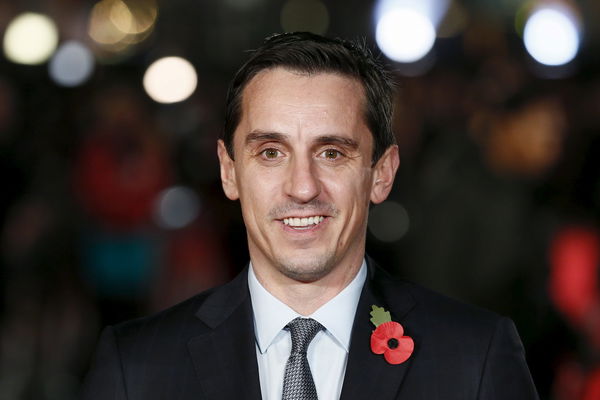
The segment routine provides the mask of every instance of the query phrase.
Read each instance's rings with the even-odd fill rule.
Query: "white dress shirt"
[[[332,400],[340,398],[346,366],[352,327],[361,291],[367,275],[365,260],[353,281],[336,296],[309,316],[319,322],[325,329],[319,332],[309,345],[307,356],[319,400]],[[254,323],[256,339],[256,349],[262,398],[266,400],[281,400],[285,367],[291,351],[291,337],[289,331],[284,329],[289,322],[300,315],[268,292],[258,281],[250,263],[248,281],[254,315]]]

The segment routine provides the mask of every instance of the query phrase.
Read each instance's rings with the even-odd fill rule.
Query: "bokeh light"
[[[376,28],[376,38],[377,44],[384,54],[389,58],[398,62],[409,63],[417,61],[424,57],[432,49],[436,35],[434,26],[432,22],[427,16],[416,10],[408,8],[397,8],[384,13],[378,21]]]
[[[158,12],[158,8],[155,0],[127,0],[127,2],[116,0],[111,10],[110,19],[114,26],[128,35],[139,35],[151,29],[157,20]]]
[[[40,14],[27,12],[20,15],[10,22],[6,30],[4,38],[4,52],[7,58],[15,63],[31,65],[35,65],[43,63],[49,59],[56,49],[58,42],[58,31],[54,22],[47,16]]]
[[[399,203],[392,201],[386,201],[374,207],[370,212],[368,226],[370,231],[374,237],[383,242],[394,242],[400,240],[408,232],[409,226],[409,216],[405,208]]]
[[[437,27],[446,14],[451,4],[456,2],[456,0],[380,0],[376,3],[374,13],[376,22],[390,12],[399,9],[409,9],[417,12],[427,17],[435,27]]]
[[[94,59],[92,53],[86,46],[79,42],[75,41],[67,41],[62,44],[56,52],[49,64],[49,73],[51,78],[59,85],[68,87],[72,87],[80,85],[89,79],[94,69]]]
[[[103,0],[95,4],[90,14],[88,32],[91,38],[105,50],[116,52],[123,51],[132,45],[140,42],[147,38],[154,28],[158,15],[158,8],[156,0],[127,0],[126,2],[122,0]]]
[[[166,229],[180,229],[192,223],[198,216],[200,209],[200,200],[196,193],[190,188],[183,186],[174,186],[164,190],[160,193],[155,204],[155,210],[154,214],[156,223],[160,226]]]
[[[288,0],[284,5],[281,12],[281,25],[284,31],[288,32],[301,31],[307,31],[319,34],[325,34],[328,28],[329,22],[329,13],[325,4],[319,0]]]
[[[556,66],[565,64],[571,61],[577,54],[579,47],[579,24],[577,20],[567,7],[547,6],[535,10],[530,16],[526,22],[523,34],[524,44],[529,54],[537,61],[542,64],[552,66]]]
[[[119,8],[119,1],[111,0],[105,0],[99,2],[94,6],[90,15],[89,32],[90,37],[96,42],[101,45],[115,45],[124,39],[127,33],[120,30],[113,24],[111,16],[113,13],[113,8]]]
[[[149,66],[144,75],[143,81],[143,85],[148,95],[154,100],[160,103],[173,103],[182,101],[188,98],[195,91],[197,84],[197,75],[195,69],[189,61],[179,57],[166,57],[158,60]]]

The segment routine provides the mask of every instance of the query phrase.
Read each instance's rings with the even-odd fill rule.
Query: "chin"
[[[307,283],[316,281],[328,275],[333,269],[335,265],[335,258],[333,254],[328,254],[320,256],[316,256],[309,258],[301,259],[294,259],[278,260],[278,267],[279,271],[289,278],[301,282],[305,282]]]

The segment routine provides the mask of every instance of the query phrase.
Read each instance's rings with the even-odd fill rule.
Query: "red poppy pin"
[[[412,338],[408,336],[404,336],[404,327],[399,323],[391,320],[390,313],[383,308],[372,305],[372,310],[369,314],[373,317],[370,320],[376,327],[371,336],[371,350],[376,354],[383,354],[386,361],[391,364],[400,364],[407,360],[411,355],[414,349],[414,342]]]

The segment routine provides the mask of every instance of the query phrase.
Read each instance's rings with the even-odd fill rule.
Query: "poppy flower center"
[[[390,338],[387,343],[389,348],[392,349],[394,349],[398,347],[399,343],[397,339],[395,338]]]

